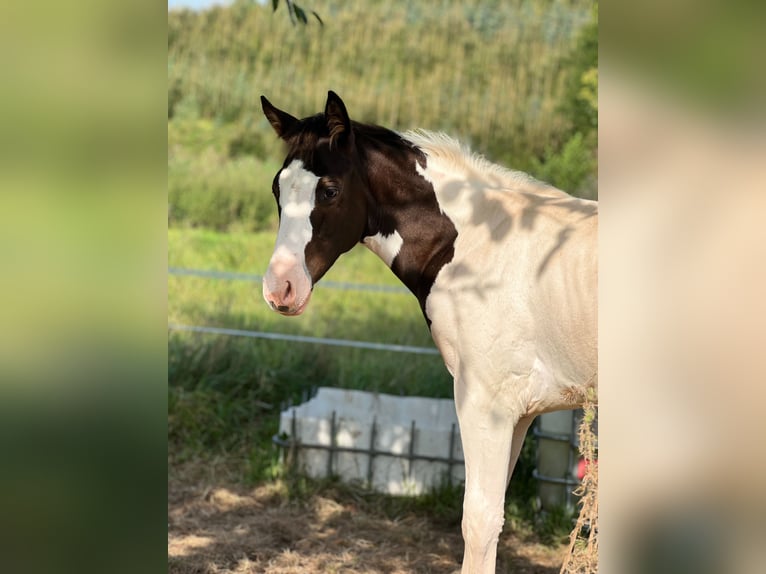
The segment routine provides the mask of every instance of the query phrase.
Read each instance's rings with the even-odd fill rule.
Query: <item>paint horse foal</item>
[[[465,459],[466,479],[462,528],[465,544],[463,573],[494,573],[496,548],[504,517],[504,493],[533,417],[545,412],[577,407],[587,386],[595,386],[597,378],[597,203],[574,198],[519,172],[509,171],[468,152],[446,136],[423,132],[400,134],[383,128],[350,121],[343,100],[330,91],[324,113],[300,120],[282,111],[262,97],[263,112],[289,150],[283,166],[272,182],[280,216],[276,246],[263,282],[263,297],[279,313],[298,316],[307,306],[314,286],[340,255],[361,242],[380,257],[417,298],[436,344],[454,381],[454,393]]]

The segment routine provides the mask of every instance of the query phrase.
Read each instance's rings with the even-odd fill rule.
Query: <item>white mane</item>
[[[437,162],[444,168],[453,173],[460,173],[470,180],[484,182],[489,186],[510,189],[545,188],[550,186],[523,172],[509,169],[489,161],[482,155],[474,152],[450,136],[441,132],[433,132],[419,129],[405,132],[402,136],[425,152],[429,158]]]

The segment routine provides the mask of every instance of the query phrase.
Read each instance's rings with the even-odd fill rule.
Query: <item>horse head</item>
[[[367,185],[355,143],[354,128],[343,102],[338,95],[329,91],[324,113],[300,120],[272,105],[265,97],[261,97],[263,111],[278,136],[287,144],[288,152],[282,167],[273,179],[272,189],[279,211],[279,227],[275,248],[263,281],[263,296],[273,309],[284,315],[298,315],[306,309],[314,286],[340,256],[360,241],[365,231],[367,216]]]

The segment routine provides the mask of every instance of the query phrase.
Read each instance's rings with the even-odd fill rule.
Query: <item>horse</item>
[[[279,138],[286,142],[287,155],[271,186],[280,216],[276,244],[263,279],[263,297],[273,310],[287,316],[300,316],[309,303],[313,288],[340,256],[360,242],[378,256],[416,297],[433,339],[454,382],[454,397],[465,458],[466,473],[462,523],[464,546],[462,573],[495,573],[497,545],[503,524],[505,494],[528,428],[538,414],[581,406],[589,387],[597,387],[597,202],[575,198],[526,174],[495,165],[444,134],[420,130],[402,133],[351,120],[343,100],[330,90],[323,113],[299,119],[277,108],[261,95],[262,110]]]

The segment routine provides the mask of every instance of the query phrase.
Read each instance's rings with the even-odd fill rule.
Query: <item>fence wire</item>
[[[204,326],[197,326],[178,324],[168,324],[168,329],[172,331],[185,331],[219,335],[245,337],[262,339],[279,340],[306,343],[384,351],[431,355],[439,355],[437,348],[411,346],[360,341],[286,334]]]
[[[262,275],[237,272],[170,267],[167,272],[171,275],[184,276],[192,276],[216,279],[251,281],[260,283],[263,279]],[[323,281],[317,284],[318,287],[346,290],[369,291],[376,292],[399,293],[405,294],[410,293],[405,287],[399,286],[376,285],[372,284],[362,284],[343,282]]]

